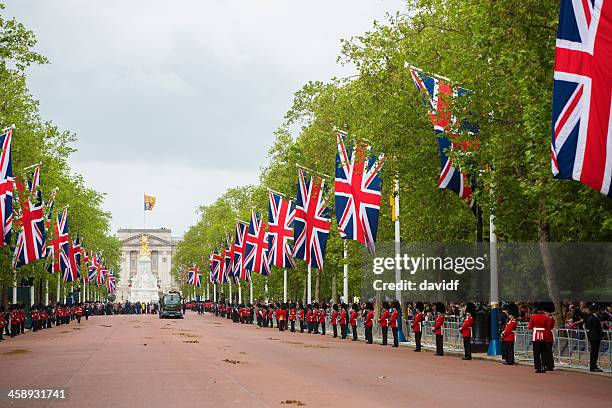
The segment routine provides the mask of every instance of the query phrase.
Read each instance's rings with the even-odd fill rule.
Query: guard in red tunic
[[[463,360],[471,360],[472,358],[471,346],[472,334],[472,330],[474,321],[475,307],[473,303],[468,303],[466,306],[466,317],[460,329],[460,332],[463,339],[464,351],[464,355]]]
[[[535,304],[535,313],[531,315],[528,326],[528,329],[532,330],[532,340],[534,363],[534,368],[536,373],[545,373],[547,364],[546,349],[545,332],[549,324],[548,317],[543,313],[541,304]]]
[[[321,334],[324,335],[326,334],[326,317],[327,313],[326,308],[327,310],[327,305],[326,303],[322,303],[319,310],[319,322],[321,325]]]
[[[304,327],[306,322],[305,319],[306,319],[305,314],[304,308],[303,304],[300,304],[298,310],[298,318],[300,325],[300,332],[303,333],[304,331]]]
[[[339,305],[335,304],[332,307],[332,312],[330,316],[330,325],[332,326],[333,332],[333,338],[337,338],[337,326],[338,310],[338,306]],[[346,324],[346,319],[345,321],[345,326]]]
[[[244,309],[244,323],[248,324],[252,324],[252,317],[251,308],[251,304],[249,303]]]
[[[358,304],[354,303],[352,306],[352,310],[350,312],[350,317],[349,322],[351,326],[352,334],[353,338],[352,341],[356,341],[358,340],[357,331],[357,322],[359,310],[360,309]]]
[[[424,308],[424,304],[421,302],[417,302],[415,306],[416,312],[412,321],[411,328],[414,333],[415,339],[416,347],[414,351],[419,353],[421,350],[422,326],[422,322],[424,321],[425,316],[423,312]]]
[[[554,339],[554,335],[553,331],[555,326],[555,322],[554,318],[552,314],[555,308],[553,302],[546,302],[544,308],[548,319],[548,323],[545,331],[546,353],[546,371],[554,371],[554,360],[553,351]]]
[[[296,311],[296,307],[295,303],[291,303],[290,305],[289,312],[290,330],[291,332],[295,332]]]
[[[284,331],[286,327],[286,322],[285,307],[284,303],[283,305],[278,304],[276,313],[277,325],[279,331]]]
[[[19,333],[19,320],[18,305],[14,303],[11,307],[10,314],[10,322],[11,328],[10,333],[10,337],[14,337],[18,335]]]
[[[437,316],[432,330],[435,335],[436,343],[436,356],[444,356],[443,343],[443,327],[445,319],[445,306],[442,302],[438,302],[436,305]]]
[[[399,347],[398,328],[398,324],[400,305],[396,299],[392,304],[389,313],[390,313],[389,324],[390,329],[391,327],[393,338],[393,347]]]
[[[318,320],[319,314],[319,306],[317,302],[315,302],[313,306],[313,311],[311,316],[313,325],[313,333],[315,334],[319,334],[319,318]]]
[[[517,322],[516,318],[518,314],[518,307],[514,304],[509,304],[504,310],[508,318],[506,325],[501,334],[502,342],[502,357],[504,365],[514,365],[514,351],[515,333],[517,326]]]
[[[382,346],[386,346],[388,342],[388,320],[390,316],[389,313],[389,305],[386,301],[382,303],[382,308],[380,317],[378,321],[380,327],[382,332]]]
[[[75,313],[77,321],[80,325],[82,314],[83,316],[83,310],[82,303],[79,303],[77,307],[75,309]]]
[[[374,310],[374,306],[369,301],[366,305],[367,314],[364,321],[365,331],[365,336],[368,344],[373,344],[373,330]]]
[[[338,320],[340,327],[341,338],[345,340],[347,335],[348,319],[348,305],[342,302],[339,315]]]
[[[310,303],[307,307],[306,320],[307,323],[308,333],[312,333],[313,329],[312,318],[312,306]]]
[[[38,310],[36,305],[33,305],[31,309],[31,311],[32,331],[35,332],[38,330],[39,314]]]

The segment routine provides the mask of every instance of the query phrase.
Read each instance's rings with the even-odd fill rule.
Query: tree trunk
[[[318,302],[320,302],[320,279],[321,271],[318,269],[316,269],[316,273],[315,290],[314,299]]]
[[[335,269],[333,273],[332,271],[331,281],[332,297],[332,302],[336,304],[337,302],[338,304],[337,293],[337,289],[336,276],[336,272]]]
[[[548,223],[544,221],[544,211],[543,196],[540,199],[540,221],[538,225],[539,245],[544,267],[547,287],[549,296],[555,307],[555,311],[554,316],[557,327],[562,327],[563,321],[562,309],[560,292],[558,284],[557,275],[553,257],[550,248],[550,227]]]

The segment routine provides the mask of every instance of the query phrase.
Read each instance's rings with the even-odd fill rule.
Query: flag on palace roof
[[[154,206],[156,202],[156,197],[154,196],[150,196],[145,194],[144,197],[144,209],[145,211],[149,211],[153,210]]]

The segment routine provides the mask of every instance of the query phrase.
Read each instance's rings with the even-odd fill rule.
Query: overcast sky
[[[267,162],[267,151],[273,140],[272,132],[280,125],[296,91],[309,80],[325,80],[350,74],[350,69],[336,64],[341,39],[361,34],[371,29],[373,20],[384,21],[385,15],[406,8],[401,0],[304,0],[300,1],[212,0],[6,0],[5,16],[14,16],[38,37],[37,50],[49,58],[52,64],[29,69],[29,89],[40,102],[41,113],[64,129],[75,132],[79,139],[71,164],[73,170],[83,175],[88,185],[107,194],[104,208],[113,214],[112,228],[141,228],[143,224],[143,193],[158,196],[156,210],[147,213],[147,227],[166,227],[179,237],[195,220],[198,205],[211,203],[229,187],[257,183],[260,168]]]

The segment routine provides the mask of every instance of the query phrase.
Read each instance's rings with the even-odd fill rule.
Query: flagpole
[[[266,296],[266,302],[268,302],[268,290],[267,277],[264,283],[265,292]]]
[[[250,286],[250,302],[252,305],[253,301],[253,284],[252,279],[251,277]]]
[[[217,301],[217,298],[216,283],[213,283],[213,300],[216,304]]]
[[[15,268],[14,271],[14,277],[13,294],[12,303],[14,304],[18,303],[17,300],[17,273]]]
[[[209,293],[209,283],[207,280],[206,285],[206,300],[208,300],[210,298]]]
[[[494,215],[491,213],[490,218],[490,290],[491,329],[491,341],[490,341],[487,353],[489,355],[501,355],[501,344],[499,340],[499,331],[498,327],[499,323],[499,296],[498,273],[497,248],[497,237],[494,222]]]
[[[307,273],[307,298],[308,304],[310,304],[312,300],[311,295],[312,295],[311,280],[311,266],[312,265],[308,264]]]
[[[33,306],[35,302],[34,296],[35,294],[34,282],[30,287],[30,306]]]
[[[45,280],[45,306],[48,306],[49,304],[49,278],[48,273]]]
[[[284,269],[283,274],[283,303],[287,303],[287,271],[288,270]]]
[[[232,286],[231,281],[230,279],[229,286],[229,297],[230,303],[233,303],[232,294]]]
[[[239,280],[238,285],[238,304],[241,304],[242,302],[241,285]]]
[[[348,265],[347,261],[348,256],[347,245],[348,245],[347,240],[343,240],[343,258],[344,262],[343,267],[343,294],[344,302],[348,304],[350,303],[348,299]]]
[[[56,302],[59,303],[60,301],[60,289],[61,291],[60,283],[61,285],[60,278],[60,274],[61,273],[57,272],[57,287]]]
[[[399,182],[399,178],[396,175],[394,182],[394,209],[393,214],[394,218],[395,238],[395,258],[399,260],[401,249],[400,220]],[[397,328],[398,340],[405,343],[406,339],[403,331],[402,318],[402,290],[396,289],[395,297],[400,306],[398,311],[400,323]],[[401,271],[398,264],[396,262],[395,273],[395,282],[401,282]]]

